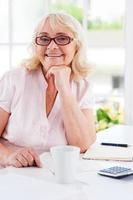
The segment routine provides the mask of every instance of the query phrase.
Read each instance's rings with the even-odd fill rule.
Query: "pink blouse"
[[[60,98],[58,94],[57,96],[54,105],[48,117],[47,118],[46,111],[46,93],[47,83],[43,76],[41,69],[34,70],[30,72],[23,67],[22,67],[6,72],[0,81],[0,107],[6,111],[10,114],[9,120],[5,130],[2,136],[12,143],[21,146],[33,147],[39,151],[47,151],[51,146],[63,144],[67,144],[61,111],[60,104]],[[81,109],[88,108],[92,108],[93,104],[93,97],[89,85],[88,79],[84,79],[79,82],[71,81],[71,88],[72,92],[76,99]]]

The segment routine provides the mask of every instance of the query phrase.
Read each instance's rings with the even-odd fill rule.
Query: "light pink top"
[[[43,76],[41,69],[36,70],[29,72],[23,67],[21,67],[5,73],[3,77],[0,81],[0,107],[9,113],[11,113],[7,126],[2,136],[12,143],[21,146],[29,146],[33,147],[37,150],[47,151],[51,146],[63,144],[67,144],[61,111],[60,104],[60,98],[58,94],[57,96],[54,105],[48,117],[47,118],[46,111],[46,99],[45,95],[46,93],[47,83]],[[89,87],[89,83],[87,79],[82,79],[79,83],[72,81],[71,85],[71,89],[73,94],[76,98],[79,104],[80,108],[89,108],[93,106],[93,97]]]

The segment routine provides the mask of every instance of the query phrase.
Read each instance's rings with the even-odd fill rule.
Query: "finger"
[[[50,72],[52,71],[49,71],[47,72],[45,77],[47,78],[45,79],[48,79],[52,76],[50,75],[54,75]]]
[[[46,78],[50,78],[51,75],[55,75],[55,74],[59,69],[59,67],[55,66],[57,67],[54,66],[52,67],[48,70],[46,74]]]
[[[33,156],[28,152],[23,153],[25,152],[22,153],[23,157],[27,160],[29,166],[33,166],[34,162],[34,160]]]
[[[50,76],[48,72],[45,76],[47,78],[45,79],[49,79]]]
[[[18,154],[20,155],[16,155],[17,162],[18,160],[21,164],[21,165],[25,167],[28,166],[28,162],[22,154]]]
[[[33,157],[36,165],[38,167],[42,167],[42,166],[39,156],[33,149],[29,149],[29,151]]]
[[[21,163],[16,159],[14,161],[13,160],[11,165],[17,168],[19,168],[23,167]]]

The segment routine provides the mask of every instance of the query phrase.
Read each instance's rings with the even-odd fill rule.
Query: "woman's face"
[[[51,67],[54,66],[62,66],[67,65],[65,66],[70,66],[76,51],[76,44],[75,40],[73,40],[68,44],[63,46],[61,45],[56,44],[55,41],[52,40],[49,45],[44,46],[38,45],[36,43],[36,52],[37,56],[44,67],[46,71]],[[72,32],[66,28],[58,25],[54,28],[56,29],[51,29],[48,20],[47,20],[44,26],[40,32],[38,33],[37,37],[40,36],[44,36],[52,38],[59,36],[69,36],[70,38],[74,38],[74,36]],[[63,39],[63,37],[61,37],[61,42]],[[44,40],[46,39],[47,41],[47,38],[44,38]]]

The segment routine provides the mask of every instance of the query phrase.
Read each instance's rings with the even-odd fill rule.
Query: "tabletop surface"
[[[0,199],[5,200],[23,200],[61,200],[100,200],[105,200],[103,199],[113,200],[117,198],[123,200],[133,200],[133,176],[130,176],[123,179],[116,179],[104,177],[97,174],[98,170],[103,168],[112,166],[116,165],[129,166],[133,169],[133,162],[107,161],[85,160],[81,159],[80,161],[77,180],[72,184],[60,184],[56,183],[54,175],[53,162],[49,152],[45,152],[45,153],[41,155],[41,160],[43,164],[43,168],[37,168],[33,167],[25,168],[17,169],[19,168],[8,167],[0,170]],[[114,142],[125,143],[133,145],[133,126],[128,126],[118,125],[104,131],[98,133],[96,142],[94,145],[101,142]]]

